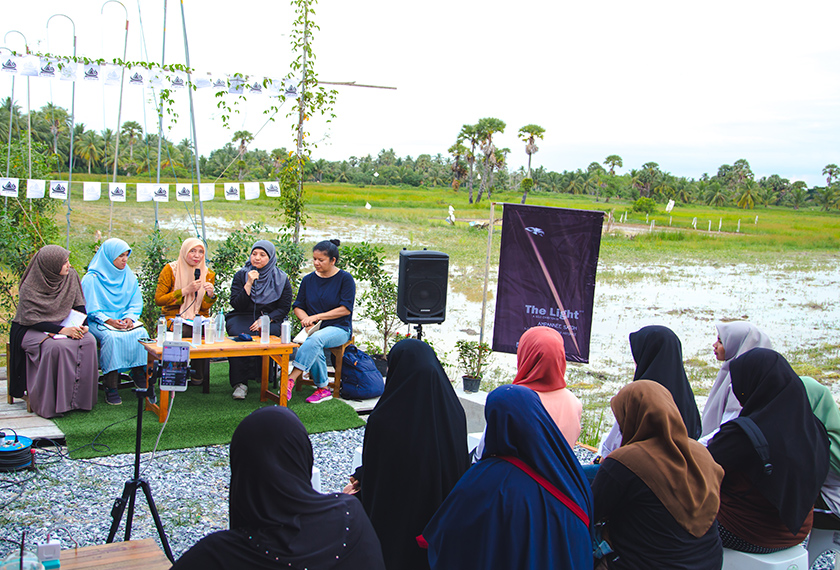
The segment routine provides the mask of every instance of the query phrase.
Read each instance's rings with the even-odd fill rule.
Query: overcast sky
[[[340,87],[335,119],[329,127],[321,120],[311,120],[312,139],[320,141],[314,157],[338,160],[391,148],[400,156],[445,153],[463,125],[491,115],[508,123],[496,146],[512,149],[509,162],[513,169],[525,163],[524,145],[515,136],[520,126],[535,122],[547,130],[532,164],[555,170],[582,168],[613,153],[624,157],[624,172],[651,160],[675,175],[696,177],[740,158],[748,159],[757,177],[774,173],[812,185],[825,183],[820,171],[827,163],[840,163],[840,41],[836,32],[840,3],[835,0],[789,2],[730,0],[687,2],[657,0],[578,2],[559,1],[431,0],[417,4],[382,0],[320,0],[313,20],[322,28],[315,34],[316,70],[323,81],[348,81],[397,87],[397,91]],[[199,70],[283,77],[293,56],[288,44],[294,13],[286,1],[184,0],[192,66]],[[4,1],[0,34],[16,28],[25,34],[33,50],[72,54],[71,27],[64,18],[53,18],[47,38],[46,21],[51,14],[64,13],[75,20],[79,55],[111,59],[122,55],[124,11],[113,1],[100,16],[101,2],[44,0]],[[211,89],[195,92],[199,152],[204,154],[230,140],[233,131],[243,129],[255,133],[265,124],[266,99],[248,99],[227,132],[222,126]],[[81,82],[76,88],[76,120],[91,128],[116,127],[119,89]],[[139,0],[149,60],[159,62],[162,54],[163,1]],[[165,63],[185,63],[179,1],[168,2]],[[70,108],[70,85],[33,77],[31,81],[33,109],[49,101]],[[145,119],[142,89],[125,87],[123,120],[135,120],[153,133],[157,128],[153,108],[147,105]],[[250,146],[267,150],[295,146],[289,121],[281,117],[278,123],[267,126]],[[128,60],[143,60],[138,0],[124,0],[130,22]],[[187,93],[177,92],[179,121],[166,136],[177,142],[188,136]],[[15,101],[26,110],[25,80],[17,79]],[[0,98],[10,95],[11,77],[1,74]],[[4,44],[21,51],[24,41],[15,34],[9,34]]]

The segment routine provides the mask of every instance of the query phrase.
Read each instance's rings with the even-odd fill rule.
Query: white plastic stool
[[[838,553],[838,558],[840,558],[840,531],[826,530],[813,528],[810,534],[807,550],[809,557],[809,564],[813,564],[816,559],[819,555],[828,550],[833,550]],[[838,567],[835,562],[835,569]]]
[[[351,468],[354,472],[358,467],[362,465],[362,459],[363,447],[357,447],[354,451],[353,459],[352,463]]]
[[[312,488],[316,491],[320,493],[321,491],[321,483],[320,468],[313,466],[312,473],[311,482]]]
[[[468,433],[468,451],[471,451],[477,447],[480,442],[483,432]]]
[[[722,570],[809,570],[808,553],[800,544],[778,552],[766,554],[751,554],[725,548],[723,550],[723,563]]]

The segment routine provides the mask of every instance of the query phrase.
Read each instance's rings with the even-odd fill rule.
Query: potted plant
[[[482,376],[482,369],[489,362],[492,351],[488,344],[476,341],[460,340],[456,342],[456,349],[458,353],[458,361],[459,367],[463,373],[463,383],[464,391],[468,393],[474,393],[478,391]]]

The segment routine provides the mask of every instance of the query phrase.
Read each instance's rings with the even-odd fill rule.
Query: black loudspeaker
[[[401,250],[399,258],[399,269],[397,310],[399,318],[404,322],[410,324],[438,324],[444,322],[446,305],[449,256],[445,253],[424,250],[416,251]]]

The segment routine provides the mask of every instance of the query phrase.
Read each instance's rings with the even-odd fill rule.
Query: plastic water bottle
[[[281,343],[287,344],[291,342],[290,332],[291,334],[290,324],[288,321],[284,321],[281,325]]]
[[[158,347],[162,347],[164,343],[166,334],[166,320],[163,316],[158,320],[157,327],[157,333],[156,344]]]
[[[225,340],[226,335],[225,322],[224,313],[220,313],[216,315],[216,339],[220,342]]]
[[[267,315],[262,315],[260,318],[260,325],[261,331],[260,344],[268,344],[270,341],[269,337],[270,333],[270,317]]]
[[[178,341],[182,340],[183,325],[183,321],[180,316],[176,316],[173,320],[173,340]]]
[[[202,319],[201,315],[196,314],[193,321],[192,334],[192,344],[195,346],[201,346],[202,330]]]
[[[213,344],[215,341],[215,329],[216,321],[214,317],[209,319],[205,319],[203,324],[204,328],[204,340],[205,344]]]

